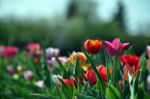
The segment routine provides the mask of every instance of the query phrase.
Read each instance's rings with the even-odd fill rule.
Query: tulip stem
[[[117,56],[113,56],[115,57],[112,57],[113,63],[113,80],[114,84],[117,82],[118,78],[118,69],[117,68],[118,64],[117,60],[118,60]]]

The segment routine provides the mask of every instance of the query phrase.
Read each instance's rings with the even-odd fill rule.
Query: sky
[[[30,17],[38,18],[40,17],[44,18],[53,17],[57,14],[65,15],[64,14],[65,10],[66,12],[67,5],[69,0],[0,0],[0,17],[11,17],[11,16],[19,18]],[[139,25],[139,24],[150,23],[150,12],[149,14],[150,6],[150,0],[122,0],[123,4],[124,3],[126,11],[126,17],[127,25],[130,31],[135,31],[138,29]],[[97,9],[97,13],[99,16],[101,18],[106,21],[110,20],[115,12],[117,7],[117,2],[120,0],[93,0],[98,3]]]

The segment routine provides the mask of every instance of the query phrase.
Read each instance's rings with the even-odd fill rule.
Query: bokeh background
[[[150,12],[149,14],[150,6],[150,0],[92,0],[0,0],[0,45],[14,45],[23,48],[27,43],[34,42],[39,42],[48,46],[57,47],[61,49],[61,54],[65,54],[74,50],[77,51],[81,50],[81,47],[84,41],[89,38],[99,39],[106,40],[111,40],[117,37],[121,38],[123,42],[130,42],[133,46],[133,48],[137,54],[141,54],[145,48],[146,45],[150,44]]]

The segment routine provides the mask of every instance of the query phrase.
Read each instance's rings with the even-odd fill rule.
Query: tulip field
[[[103,40],[97,39],[93,40],[89,39],[83,42],[82,51],[78,52],[74,51],[65,56],[60,56],[61,49],[57,48],[50,47],[46,47],[39,43],[30,43],[25,46],[23,50],[15,46],[10,46],[0,45],[0,99],[150,99],[150,46],[145,47],[145,49],[141,55],[136,55],[133,50],[131,42],[123,42],[118,38],[116,38],[112,41]]]

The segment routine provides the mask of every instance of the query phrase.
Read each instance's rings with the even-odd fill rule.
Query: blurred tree
[[[78,6],[76,1],[74,0],[73,0],[69,2],[67,13],[67,17],[68,19],[71,18],[77,14],[77,10]]]
[[[126,27],[125,18],[125,7],[122,1],[120,0],[119,0],[118,5],[118,9],[115,15],[114,16],[114,21],[116,21],[118,25],[122,32],[125,31],[126,31]]]

